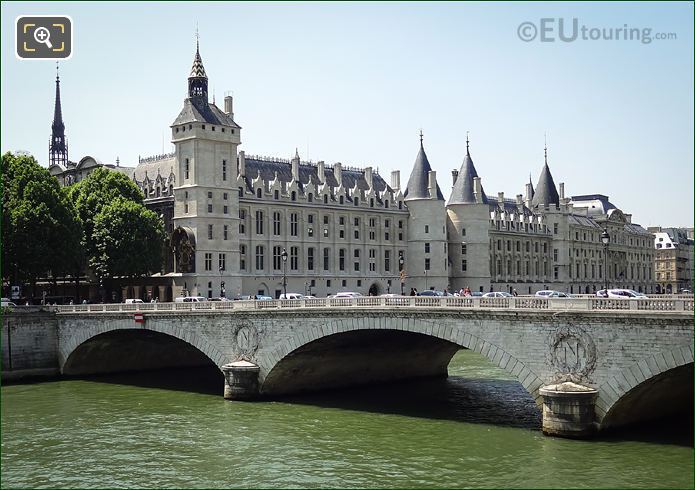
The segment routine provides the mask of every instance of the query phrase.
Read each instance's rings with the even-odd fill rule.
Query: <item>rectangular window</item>
[[[227,180],[227,161],[223,159],[222,162],[222,180],[225,181]]]
[[[424,233],[427,234],[429,233],[429,225],[425,225],[424,228]]]
[[[295,271],[299,269],[298,258],[299,254],[298,253],[298,247],[291,247],[290,252],[290,266],[291,270]]]
[[[281,233],[281,216],[280,212],[274,212],[273,215],[273,235],[278,237]]]
[[[264,247],[260,245],[259,244],[256,248],[255,263],[257,272],[258,271],[263,271],[264,269]]]
[[[228,240],[228,225],[224,225],[223,228],[223,238],[224,240]]]
[[[559,268],[558,266],[554,266],[553,270],[554,270],[554,278],[556,281],[559,277]]]
[[[228,193],[224,192],[226,193],[223,193],[223,200],[228,200]]]
[[[257,209],[256,214],[256,234],[259,235],[263,235],[264,233],[264,215],[263,211]]]
[[[384,254],[384,268],[385,272],[390,272],[391,268],[390,267],[390,251],[385,249]]]
[[[355,239],[359,239],[359,231],[360,230],[356,229],[354,231],[354,237]]]
[[[208,239],[211,240],[213,239],[213,226],[214,225],[210,224],[208,226]]]
[[[360,251],[361,250],[357,249],[355,250],[354,251],[354,271],[356,272],[360,271]]]
[[[312,271],[314,270],[314,248],[310,246],[307,250],[307,270]]]
[[[290,234],[295,237],[298,236],[298,214],[296,213],[291,213],[290,218]]]
[[[246,270],[246,246],[244,245],[240,245],[240,269],[242,270]]]
[[[226,270],[226,254],[224,253],[220,253],[218,259],[218,268],[221,272]]]
[[[424,264],[425,271],[429,271],[430,269],[430,260],[431,259],[427,258],[425,260],[425,266]]]
[[[461,269],[463,272],[467,271],[467,260],[465,259],[463,259],[461,263]]]
[[[228,214],[228,207],[229,206],[225,205],[223,207],[223,212],[224,214]]]
[[[205,258],[205,271],[211,271],[212,269],[212,253],[205,253],[204,260]]]
[[[467,253],[467,244],[462,244],[461,247],[461,253],[462,255],[466,255]]]
[[[345,249],[340,249],[339,252],[339,270],[341,271],[345,271]]]
[[[323,251],[323,270],[325,271],[329,271],[330,265],[330,249],[328,248],[324,248]]]
[[[212,213],[213,211],[213,205],[209,203],[207,206],[208,210],[208,213]]]
[[[399,220],[398,224],[398,228],[401,229],[403,228],[403,221]]]
[[[424,246],[424,252],[426,253],[430,253],[430,243],[425,243]]]
[[[554,223],[553,226],[553,232],[556,236],[558,233],[558,223]]]
[[[189,162],[189,158],[186,158],[185,161],[184,169],[185,179],[189,179],[189,173],[190,167]]]
[[[553,259],[556,263],[558,260],[558,249],[553,249]]]
[[[277,271],[281,269],[282,267],[282,247],[278,246],[274,246],[273,249],[273,269]]]
[[[210,191],[208,191],[207,195],[208,199],[212,199],[213,197],[213,193]]]
[[[239,227],[239,233],[243,235],[244,233],[245,235],[245,222],[246,214],[245,210],[239,210],[239,220],[240,218]]]

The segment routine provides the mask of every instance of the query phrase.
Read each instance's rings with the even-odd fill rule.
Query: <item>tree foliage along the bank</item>
[[[68,188],[68,194],[74,203],[84,227],[84,233],[83,242],[89,258],[94,256],[96,252],[93,239],[94,219],[101,211],[105,207],[118,197],[143,205],[143,195],[138,186],[124,174],[102,168],[97,168],[81,181],[74,184]]]
[[[81,243],[82,231],[82,224],[74,206],[67,193],[49,173],[46,169],[40,166],[32,156],[8,153],[2,155],[2,179],[3,187],[2,210],[2,278],[13,281],[33,281],[51,271],[54,277],[74,272],[83,258]]]
[[[160,269],[162,261],[162,244],[165,238],[164,226],[160,217],[140,204],[122,197],[118,197],[106,205],[94,216],[92,242],[95,253],[90,257],[89,265],[100,278],[116,276],[136,277]]]
[[[147,210],[143,204],[143,194],[136,184],[124,174],[102,168],[98,168],[81,181],[71,186],[69,193],[83,223],[84,231],[83,243],[87,254],[89,266],[100,279],[118,276],[134,277],[160,270],[162,261],[162,245],[165,239],[164,223],[155,213]]]

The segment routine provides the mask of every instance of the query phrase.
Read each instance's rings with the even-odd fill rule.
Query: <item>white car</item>
[[[286,296],[283,292],[279,297],[280,300],[289,299],[303,299],[305,296],[303,294],[297,293],[287,293]]]
[[[606,290],[597,291],[597,296],[604,297],[612,298],[631,299],[647,299],[646,295],[630,289],[608,289],[606,294]]]
[[[572,298],[574,297],[570,294],[563,292],[557,291],[553,291],[553,292],[545,297],[550,298]]]
[[[128,304],[140,304],[144,303],[143,299],[135,298],[134,299],[128,298],[129,299],[125,299],[125,303]]]
[[[1,304],[0,306],[4,307],[8,307],[15,306],[17,305],[8,298],[1,298]]]
[[[328,296],[328,298],[355,298],[362,297],[362,294],[355,292],[339,292],[334,295]]]
[[[540,297],[547,297],[554,293],[558,292],[557,291],[551,290],[540,290],[542,291],[537,291],[535,294],[535,296]]]
[[[189,296],[185,297],[179,297],[175,298],[175,302],[179,303],[180,302],[207,302],[208,300],[207,298],[200,296]]]
[[[513,295],[507,292],[490,292],[483,294],[482,298],[490,298],[495,297],[508,298],[513,297]]]

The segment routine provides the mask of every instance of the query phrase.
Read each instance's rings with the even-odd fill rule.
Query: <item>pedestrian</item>
[[[72,299],[71,299],[69,303],[71,305],[75,304],[74,303]]]
[[[415,288],[412,288],[411,286],[410,296],[415,296],[416,294]]]
[[[516,296],[514,297],[518,296],[518,293],[516,289],[513,289],[513,293],[512,291],[513,296]]]

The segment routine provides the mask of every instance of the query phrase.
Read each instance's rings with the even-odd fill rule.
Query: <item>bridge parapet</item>
[[[321,308],[360,308],[387,307],[397,309],[401,307],[425,307],[431,309],[503,309],[508,310],[581,311],[611,310],[644,312],[665,311],[691,313],[694,309],[694,298],[675,298],[619,299],[594,297],[576,298],[546,298],[527,296],[509,298],[455,297],[404,296],[398,297],[317,298],[278,300],[253,300],[179,303],[91,304],[51,306],[46,308],[61,313],[108,313],[150,311],[170,312],[175,311],[214,311]],[[15,307],[19,312],[24,307]]]

